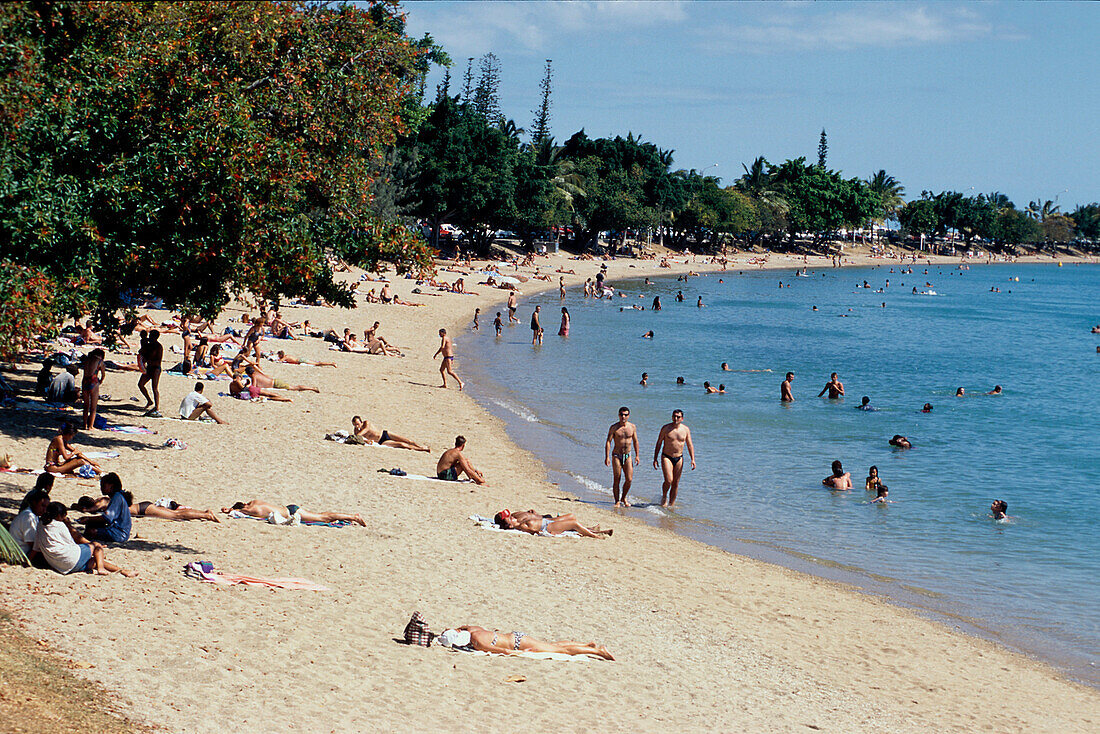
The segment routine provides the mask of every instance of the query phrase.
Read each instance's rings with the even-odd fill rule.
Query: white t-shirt
[[[201,393],[196,391],[192,391],[181,402],[179,411],[182,418],[186,419],[190,419],[191,414],[199,407],[209,402],[205,396]]]
[[[10,534],[25,554],[29,554],[32,550],[39,524],[39,519],[29,507],[17,515],[11,524]]]
[[[67,525],[60,520],[55,520],[47,524],[40,524],[37,531],[34,548],[42,554],[52,568],[63,574],[73,571],[80,558],[80,546],[73,538]]]

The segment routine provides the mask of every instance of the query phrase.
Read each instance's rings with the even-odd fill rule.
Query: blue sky
[[[1063,210],[1100,198],[1100,3],[747,3],[659,2],[405,2],[409,35],[431,34],[454,59],[452,91],[458,91],[467,58],[493,51],[502,63],[501,100],[505,115],[529,128],[546,59],[553,59],[552,132],[560,142],[583,126],[592,137],[633,133],[675,153],[674,168],[704,169],[729,184],[742,172],[741,165],[761,154],[774,162],[801,155],[815,160],[820,129],[828,130],[829,166],[863,179],[882,167],[901,181],[910,199],[925,189],[976,193],[1000,190],[1022,207],[1031,199],[1057,199]],[[436,71],[429,80],[429,96],[442,74]]]

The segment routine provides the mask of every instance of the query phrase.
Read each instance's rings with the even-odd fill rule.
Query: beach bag
[[[404,631],[404,639],[406,644],[430,647],[433,636],[419,611],[413,614]]]

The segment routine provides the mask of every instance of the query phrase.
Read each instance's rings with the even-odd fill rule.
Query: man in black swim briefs
[[[639,463],[639,449],[636,426],[629,421],[630,410],[624,406],[619,409],[619,420],[610,426],[605,444],[605,464],[613,468],[613,491],[616,507],[630,505],[626,498],[633,480],[633,467]],[[622,492],[620,496],[620,479],[623,479]],[[631,448],[634,453],[633,464],[631,460]]]
[[[664,425],[661,429],[654,449],[653,462],[654,469],[660,468],[663,473],[662,496],[661,507],[674,507],[677,495],[679,482],[683,469],[683,451],[686,446],[689,455],[692,471],[696,468],[693,443],[690,430],[683,422],[683,410],[677,409],[672,413],[672,422]]]
[[[354,433],[353,435],[374,443],[391,447],[426,452],[430,452],[429,448],[407,438],[379,429],[371,422],[363,419],[357,415],[352,418]]]

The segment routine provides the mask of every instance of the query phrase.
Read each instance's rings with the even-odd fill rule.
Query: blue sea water
[[[554,479],[586,501],[611,505],[610,471],[603,463],[605,435],[620,405],[630,406],[643,451],[630,498],[641,504],[660,502],[660,473],[651,467],[656,435],[675,407],[683,409],[697,450],[698,470],[685,472],[675,513],[648,504],[623,511],[727,549],[851,583],[1054,663],[1081,681],[1100,684],[1100,337],[1089,332],[1100,320],[1100,266],[1007,265],[917,268],[909,275],[890,267],[810,270],[807,278],[790,271],[731,271],[682,281],[618,261],[610,266],[609,281],[628,296],[595,302],[573,291],[560,303],[556,290],[530,299],[519,308],[521,323],[494,337],[490,312],[478,332],[463,333],[459,341],[476,398],[508,421],[510,435],[545,461]],[[835,458],[851,473],[856,490],[830,493],[820,483]],[[890,490],[891,505],[872,505],[862,482],[873,464]],[[836,401],[816,397],[833,370],[839,373],[847,395]],[[528,321],[534,305],[542,305],[545,344],[533,348]],[[786,371],[795,372],[793,405],[780,404],[779,387]],[[1006,499],[1012,521],[1000,524],[988,518],[990,502]],[[567,338],[556,336],[561,305],[569,307],[573,328]],[[915,447],[905,452],[887,445],[891,435],[906,434]],[[725,385],[727,395],[704,395],[702,381]],[[875,413],[855,409],[862,395],[870,396]],[[984,395],[997,383],[1004,387],[1001,396]],[[638,385],[642,371],[649,372],[649,387]],[[658,294],[664,310],[649,310]],[[619,309],[630,304],[644,305],[645,311]],[[912,295],[912,286],[937,295]],[[961,385],[968,397],[953,397]]]

